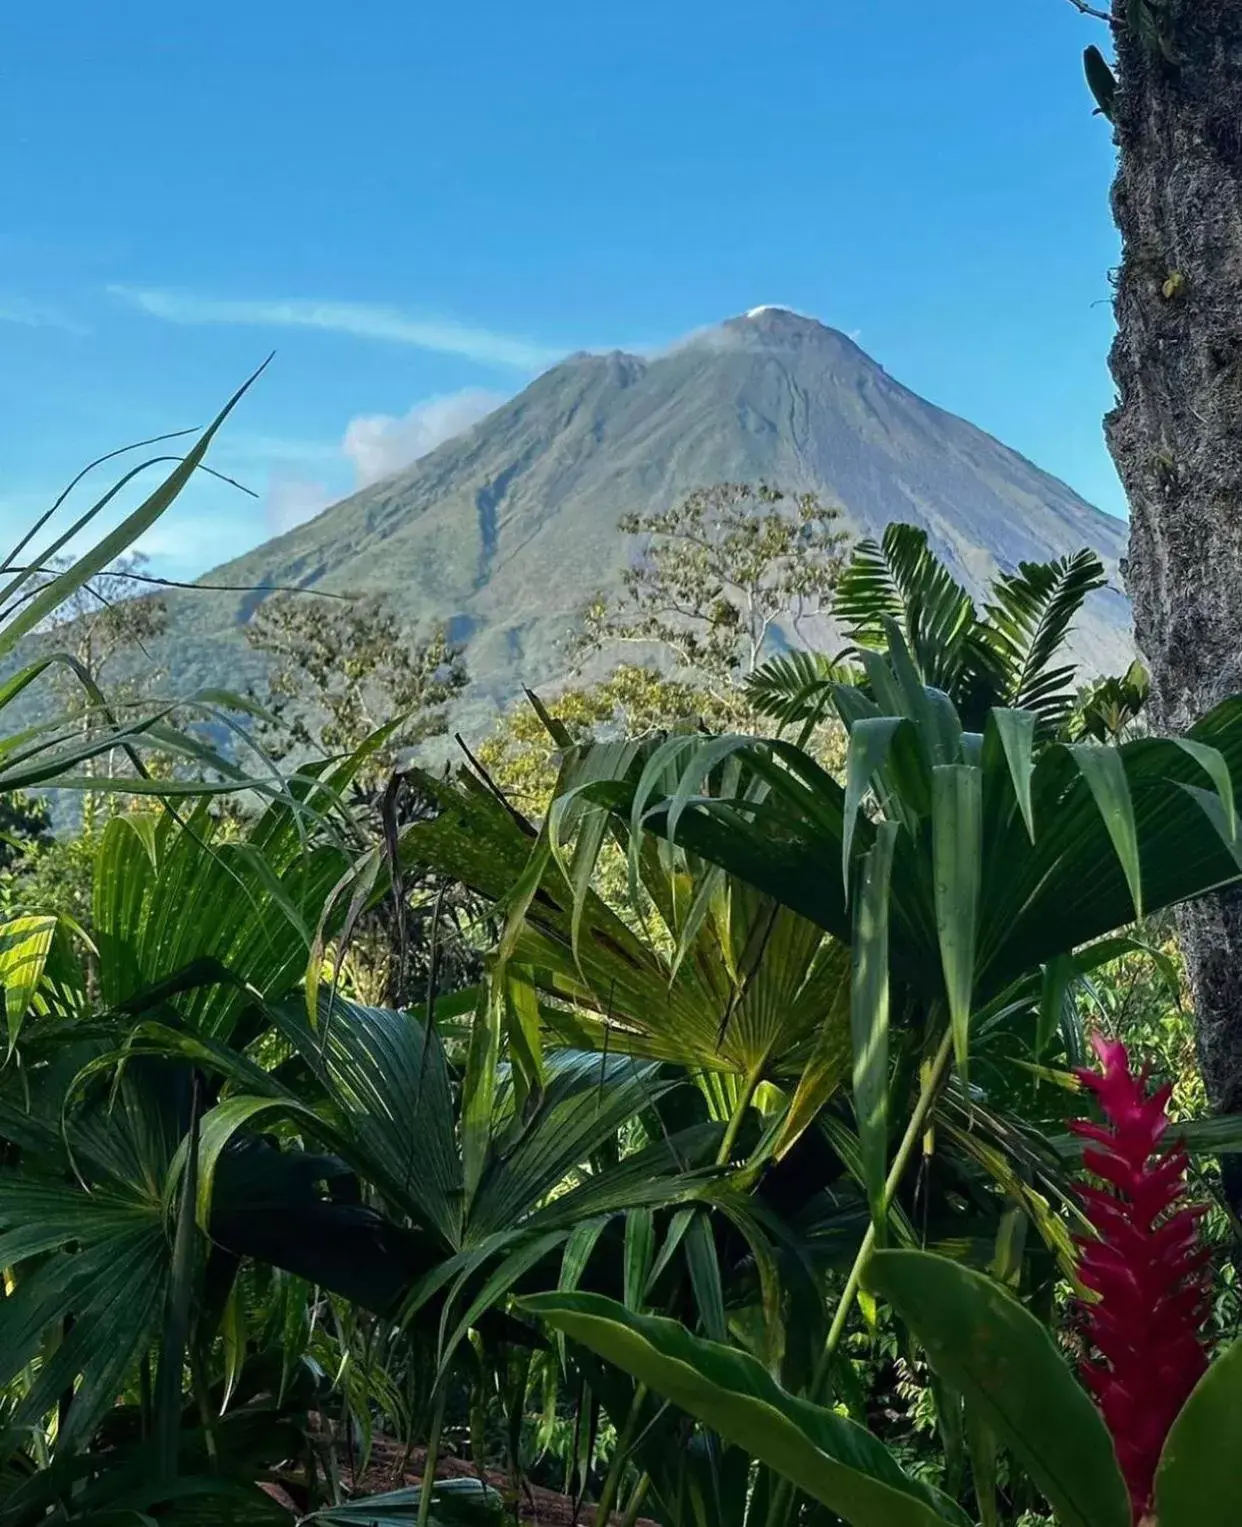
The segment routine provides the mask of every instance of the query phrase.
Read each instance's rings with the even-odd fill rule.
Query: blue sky
[[[573,349],[656,346],[763,302],[794,306],[848,332],[905,384],[988,429],[1115,514],[1124,508],[1099,427],[1110,401],[1108,271],[1118,254],[1107,203],[1113,149],[1081,80],[1080,51],[1101,32],[1062,0],[632,0],[614,7],[555,0],[438,5],[412,0],[222,0],[212,7],[62,2],[10,8],[0,31],[0,542],[10,539],[86,459],[135,437],[202,422],[271,348],[278,354],[212,458],[259,496],[203,483],[146,541],[160,572],[183,577],[239,552],[439,438]]]

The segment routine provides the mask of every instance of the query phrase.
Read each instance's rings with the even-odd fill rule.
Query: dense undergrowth
[[[324,759],[294,754],[278,768],[242,724],[253,703],[218,693],[116,714],[99,693],[66,723],[0,741],[0,786],[12,826],[0,944],[7,1042],[0,1078],[0,1523],[497,1521],[554,1509],[677,1527],[1003,1523],[1124,1527],[1156,1505],[1162,1527],[1237,1520],[1242,1485],[1219,1435],[1238,1393],[1236,1228],[1217,1191],[1219,1157],[1242,1147],[1236,1122],[1207,1116],[1168,908],[1237,878],[1242,701],[1227,701],[1177,742],[1145,733],[1140,674],[1082,689],[1060,649],[1101,570],[1090,553],[998,578],[981,614],[909,526],[855,550],[834,591],[849,650],[730,667],[718,609],[712,681],[640,670],[523,710],[488,750],[447,774],[377,768],[393,733],[383,728]],[[1165,1255],[1167,1206],[1184,1204],[1185,1328],[1208,1376],[1148,1434],[1142,1409],[1106,1405],[1112,1437],[1076,1375],[1113,1316],[1083,1270]],[[1091,1037],[1123,1043],[1149,1066],[1126,1105],[1166,1082],[1170,1131],[1152,1125],[1143,1164],[1163,1185],[1148,1219],[1138,1178],[1098,1184],[1131,1114],[1094,1112]],[[207,436],[121,529],[42,588],[15,572],[0,609],[0,652],[10,652],[167,505],[206,450]],[[82,832],[56,843],[30,794],[55,783],[94,802]],[[1106,1348],[1141,1366],[1154,1334],[1119,1316]],[[231,757],[211,750],[195,725],[206,714],[241,740]],[[40,682],[53,659],[39,658],[0,697]],[[1183,1263],[1168,1261],[1167,1297],[1182,1300]],[[1090,1156],[1074,1121],[1095,1117]]]

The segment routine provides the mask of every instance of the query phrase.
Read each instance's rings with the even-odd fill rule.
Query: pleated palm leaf
[[[519,1115],[514,1089],[493,1057],[481,1052],[463,1093],[452,1085],[441,1046],[415,1018],[338,1003],[332,1024],[316,1029],[297,998],[279,1010],[274,1033],[298,1054],[272,1073],[212,1040],[152,1018],[137,1022],[118,1051],[104,1025],[79,1024],[84,1037],[70,1044],[52,1021],[31,1020],[22,1048],[24,1075],[0,1091],[0,1132],[21,1163],[0,1169],[0,1258],[8,1271],[8,1296],[0,1302],[0,1382],[15,1398],[8,1420],[14,1428],[35,1428],[59,1408],[58,1450],[87,1446],[155,1352],[174,1353],[188,1340],[199,1364],[218,1360],[226,1306],[234,1351],[259,1337],[229,1293],[240,1267],[258,1261],[382,1315],[418,1325],[447,1364],[469,1328],[488,1331],[493,1311],[537,1268],[536,1286],[549,1286],[575,1232],[630,1211],[690,1203],[711,1186],[719,1128],[684,1131],[608,1166],[596,1152],[668,1090],[650,1062],[563,1053],[550,1058],[548,1084],[538,1104]],[[153,1408],[173,1448],[181,1428],[180,1360],[162,1357]]]
[[[731,1084],[717,1103],[717,1116],[730,1120],[728,1147],[737,1140],[760,1077],[774,1081],[784,1094],[765,1098],[766,1132],[754,1164],[769,1157],[783,1162],[832,1098],[838,1098],[828,1160],[820,1147],[793,1155],[760,1191],[813,1236],[800,1252],[823,1270],[851,1262],[866,1225],[866,1198],[860,1220],[848,1181],[865,1189],[882,1179],[889,1117],[901,1118],[886,1096],[900,1081],[887,1076],[889,1032],[880,1048],[851,1044],[851,951],[842,939],[824,938],[811,921],[780,910],[779,903],[622,821],[620,846],[634,850],[635,873],[649,912],[647,926],[619,917],[593,889],[594,856],[607,841],[588,808],[593,798],[630,799],[644,756],[631,745],[607,745],[567,759],[546,834],[522,822],[478,780],[466,775],[452,787],[436,782],[442,813],[409,833],[404,845],[408,860],[458,875],[510,906],[515,918],[509,965],[544,996],[539,1010],[544,1040],[652,1056],[702,1068]],[[1024,1206],[1063,1263],[1070,1258],[1068,1235],[1053,1211],[1066,1197],[1061,1159],[1008,1111],[1015,1072],[1008,1067],[999,1091],[989,1075],[991,1101],[974,1089],[966,1131],[949,1118],[938,1140],[939,1187],[976,1204],[975,1238],[992,1244],[1003,1206],[977,1182],[992,1183]],[[1018,1014],[1037,1015],[1046,996],[1039,978],[1001,996],[982,1017],[986,1061]],[[894,1051],[906,1059],[900,1076],[917,1091],[924,1030],[920,1005],[907,1003],[893,1016]],[[663,789],[673,795],[682,777],[678,759],[705,744],[685,737],[668,745]],[[550,835],[564,832],[571,846],[558,860]],[[913,1229],[897,1217],[900,1238],[917,1244]],[[762,920],[758,938],[736,909]],[[857,1109],[863,1113],[863,1146],[853,1127]],[[1043,1048],[1057,1037],[1059,1010]],[[1042,1102],[1052,1105],[1055,1090],[1044,1087]],[[823,1172],[837,1173],[830,1195]],[[1030,1045],[1022,1060],[1041,1059]],[[725,941],[741,933],[734,952]]]
[[[834,693],[851,734],[845,781],[839,784],[793,744],[749,738],[673,738],[647,747],[624,776],[587,786],[580,799],[624,820],[627,832],[664,836],[780,900],[852,946],[853,1086],[858,1139],[839,1138],[870,1201],[871,1217],[808,1395],[822,1401],[853,1298],[884,1235],[903,1242],[899,1190],[933,1124],[937,1142],[970,1157],[1035,1219],[1040,1211],[1028,1191],[1058,1171],[1039,1140],[1015,1138],[1013,1122],[993,1113],[975,1078],[990,1041],[1015,1016],[1028,1026],[1035,1053],[1075,969],[1117,949],[1105,936],[1137,916],[1236,882],[1242,875],[1233,790],[1242,761],[1242,701],[1226,701],[1182,739],[1145,739],[1120,746],[1035,746],[1037,718],[1030,710],[993,709],[979,732],[967,731],[945,693],[925,687],[898,628],[888,624],[889,658],[869,667],[875,699],[851,688]],[[710,1357],[671,1322],[651,1321],[610,1301],[559,1293],[528,1301],[530,1310],[775,1466],[790,1483],[772,1482],[772,1521],[790,1519],[798,1489],[852,1520],[962,1520],[944,1499],[866,1504],[838,1472],[820,1482],[794,1469],[790,1430],[766,1452],[758,1440],[763,1419],[784,1406],[815,1434],[817,1453],[862,1466],[864,1438],[831,1439],[826,1413],[776,1390],[759,1368],[718,1346]],[[911,1009],[922,1016],[925,1068],[895,1152],[890,1137],[890,1018]],[[885,1487],[911,1494],[909,1482],[893,1472]]]
[[[230,1082],[229,1093],[204,1117],[199,1202],[203,1226],[243,1250],[249,1244],[248,1224],[261,1234],[266,1203],[250,1212],[215,1200],[219,1170],[228,1170],[250,1129],[286,1118],[303,1142],[316,1145],[349,1172],[409,1257],[406,1280],[383,1311],[392,1314],[400,1301],[411,1316],[429,1300],[466,1318],[483,1270],[499,1264],[477,1313],[499,1301],[536,1262],[558,1254],[577,1225],[627,1211],[692,1201],[710,1182],[720,1129],[709,1124],[661,1138],[609,1165],[596,1156],[630,1120],[649,1111],[674,1084],[653,1062],[560,1049],[546,1058],[545,1083],[537,1096],[525,1092],[513,1068],[502,1062],[499,1005],[489,1003],[477,1016],[464,1075],[458,1084],[437,1031],[417,1015],[361,1006],[322,990],[314,1022],[300,1000],[271,1007],[273,1030],[293,1052],[293,1059],[270,1073],[217,1047],[212,1061]],[[441,1335],[448,1351],[465,1334],[469,1321],[450,1338],[447,1313]],[[270,1259],[282,1265],[278,1246],[271,1246]],[[227,1211],[227,1228],[215,1218]]]
[[[14,978],[17,1001],[7,1000],[11,1056],[0,1074],[0,1135],[8,1152],[0,1171],[0,1265],[10,1270],[10,1295],[0,1302],[0,1388],[18,1382],[31,1362],[29,1392],[17,1408],[23,1423],[33,1423],[76,1384],[73,1401],[57,1432],[63,1447],[86,1441],[145,1351],[166,1335],[177,1255],[175,1164],[216,1086],[202,1062],[241,1023],[253,1036],[263,1002],[297,991],[311,951],[314,922],[350,857],[327,830],[323,807],[336,799],[353,766],[347,762],[324,781],[303,780],[259,818],[247,840],[213,843],[215,825],[202,806],[189,817],[125,815],[110,822],[97,853],[93,930],[101,959],[94,989],[55,919],[31,917],[0,951],[6,975]],[[366,1216],[320,1200],[315,1182],[340,1177],[342,1169],[310,1158],[287,1169],[257,1139],[231,1165],[220,1216],[227,1227],[228,1203],[268,1204],[268,1231],[317,1232],[336,1252],[351,1297],[395,1297],[390,1269],[380,1281],[364,1263],[352,1274],[342,1251],[372,1231]],[[140,1035],[145,1022],[176,1036],[181,1047],[162,1057]]]
[[[220,690],[179,697],[178,703],[152,704],[136,714],[118,718],[93,679],[70,652],[46,649],[47,644],[0,683],[0,728],[13,708],[55,670],[68,669],[81,687],[84,712],[69,718],[59,714],[34,726],[22,724],[0,731],[0,793],[52,785],[152,796],[166,801],[244,787],[269,795],[281,795],[284,786],[265,769],[261,778],[250,777],[233,761],[171,723],[175,710],[213,716],[237,730],[219,707],[244,703]],[[121,555],[167,511],[196,472],[212,470],[204,464],[210,445],[227,418],[257,377],[258,372],[241,387],[182,457],[161,452],[130,467],[105,493],[63,525],[59,518],[70,496],[93,469],[130,452],[161,445],[191,431],[145,440],[88,464],[0,562],[0,660],[15,660],[60,607]],[[56,932],[55,919],[21,907],[0,922],[0,981],[4,986],[9,1049],[15,1044],[25,1014],[38,999]],[[45,571],[143,472],[174,462],[154,491],[95,544],[51,577]],[[149,746],[193,766],[193,779],[150,780],[141,755]],[[134,772],[126,778],[89,774],[91,762],[116,750],[127,753]],[[52,538],[46,547],[36,544],[45,530]]]
[[[922,686],[894,631],[894,660],[883,665],[883,704],[839,690],[851,730],[846,782],[841,785],[792,744],[749,738],[665,741],[612,809],[676,836],[687,848],[755,885],[839,938],[850,939],[860,886],[877,844],[889,838],[893,849],[888,923],[894,968],[927,996],[945,998],[959,1016],[964,996],[987,1001],[1023,972],[1147,914],[1231,883],[1240,876],[1233,781],[1242,765],[1242,699],[1225,701],[1181,738],[1143,738],[1120,746],[1058,745],[1036,756],[1031,712],[991,710],[982,732],[967,732],[947,696]],[[679,793],[657,799],[647,783],[676,765]],[[736,784],[723,792],[716,781],[727,758],[754,792],[749,800]]]
[[[132,1005],[136,995],[192,977],[176,1004],[182,1020],[204,1035],[227,1041],[241,1012],[258,997],[280,997],[298,986],[305,972],[325,903],[352,863],[354,844],[333,826],[334,810],[356,767],[356,758],[333,770],[321,783],[309,778],[291,780],[289,798],[272,802],[241,837],[224,836],[205,804],[180,821],[170,813],[121,815],[109,822],[102,836],[95,866],[92,933],[98,950],[99,998],[109,1010]]]
[[[588,828],[579,837],[572,807],[583,791],[623,772],[636,755],[632,744],[594,747],[585,777],[577,756],[566,761],[549,827],[538,834],[469,773],[452,782],[424,781],[440,805],[439,815],[408,830],[401,843],[404,861],[456,877],[512,914],[506,966],[538,993],[540,1026],[545,1042],[666,1061],[719,1076],[735,1118],[765,1080],[801,1090],[798,1116],[805,1122],[849,1075],[848,948],[774,898],[704,862],[639,835],[634,860],[635,911],[625,918],[595,889],[601,853],[616,840]]]
[[[0,1385],[15,1382],[40,1353],[55,1353],[33,1376],[19,1419],[32,1425],[77,1384],[62,1442],[84,1444],[153,1345],[175,1353],[193,1332],[213,1343],[239,1264],[270,1264],[381,1315],[428,1321],[445,1358],[532,1267],[558,1261],[575,1229],[632,1210],[689,1202],[712,1182],[721,1129],[709,1124],[663,1138],[610,1166],[599,1154],[676,1084],[650,1060],[562,1051],[545,1058],[537,1097],[502,1061],[502,1002],[480,1005],[462,1078],[455,1077],[436,1032],[415,1016],[347,1004],[321,983],[314,1021],[299,986],[309,957],[347,911],[338,887],[349,856],[323,828],[319,797],[340,798],[349,764],[318,786],[303,780],[298,800],[271,806],[244,842],[216,843],[204,812],[182,824],[132,817],[111,823],[101,847],[95,913],[103,1010],[92,1017],[83,984],[50,979],[58,942],[25,953],[25,983],[36,991],[16,1046],[20,1063],[0,1074],[0,1136],[20,1153],[17,1166],[0,1167],[0,1264],[13,1269],[11,1296],[0,1301]],[[181,1395],[178,1369],[166,1411]]]

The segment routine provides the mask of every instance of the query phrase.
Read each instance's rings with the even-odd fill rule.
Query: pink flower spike
[[[1207,1250],[1199,1244],[1199,1223],[1206,1206],[1185,1203],[1187,1156],[1183,1145],[1160,1146],[1168,1127],[1169,1086],[1149,1094],[1147,1069],[1135,1076],[1124,1044],[1094,1035],[1092,1043],[1102,1069],[1076,1073],[1098,1102],[1105,1122],[1073,1121],[1071,1128],[1089,1143],[1083,1154],[1084,1168],[1104,1185],[1082,1186],[1081,1203],[1096,1236],[1080,1241],[1080,1280],[1097,1298],[1082,1305],[1091,1353],[1082,1374],[1109,1428],[1131,1497],[1135,1524],[1145,1523],[1151,1510],[1155,1470],[1170,1427],[1208,1365],[1202,1332],[1209,1301]]]

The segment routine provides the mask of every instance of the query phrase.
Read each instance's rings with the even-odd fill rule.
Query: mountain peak
[[[861,358],[863,354],[849,337],[812,316],[782,305],[762,304],[692,336],[687,343],[689,348],[762,352],[805,352]]]
[[[455,639],[468,644],[476,718],[526,685],[565,677],[564,643],[593,592],[619,586],[632,550],[616,527],[620,514],[666,511],[693,490],[719,482],[770,482],[792,491],[814,490],[841,509],[854,535],[877,536],[892,519],[923,525],[953,574],[977,594],[995,570],[1095,546],[1112,569],[1122,551],[1124,529],[1000,443],[900,386],[847,335],[788,307],[763,303],[654,356],[588,353],[570,356],[462,436],[208,578],[221,584],[321,584],[325,590],[384,592],[406,620],[445,623]],[[196,594],[193,610],[178,616],[167,670],[174,681],[237,668],[242,626],[255,602],[222,592]],[[1114,592],[1097,596],[1083,618],[1097,672],[1130,661],[1124,599]]]
[[[818,321],[811,318],[783,305],[775,304],[762,304],[748,310],[744,316],[747,319],[756,319],[768,314],[779,315],[784,318],[804,321],[814,323]]]

